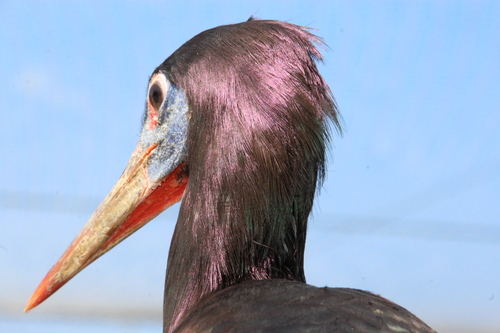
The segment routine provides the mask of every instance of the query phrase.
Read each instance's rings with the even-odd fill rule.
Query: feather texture
[[[305,282],[303,264],[307,222],[317,185],[324,175],[325,150],[330,122],[340,131],[335,105],[330,90],[318,72],[315,61],[322,58],[314,44],[322,41],[305,29],[288,23],[273,21],[250,20],[239,24],[218,27],[199,34],[182,46],[156,70],[162,72],[185,92],[190,110],[190,122],[188,132],[188,160],[189,178],[169,256],[165,297],[167,327],[175,327],[187,311],[207,294],[247,280],[277,278]]]

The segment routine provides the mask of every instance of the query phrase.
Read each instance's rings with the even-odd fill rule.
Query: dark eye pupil
[[[153,102],[154,104],[158,104],[159,102],[160,97],[158,91],[154,91],[153,94]]]

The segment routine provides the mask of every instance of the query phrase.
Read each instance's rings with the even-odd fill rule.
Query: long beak
[[[153,152],[157,147],[156,143],[144,150],[139,145],[132,155],[128,165],[119,180],[108,195],[94,213],[78,235],[58,261],[48,273],[35,291],[28,302],[24,311],[27,312],[38,305],[55,292],[79,272],[109,250],[143,226],[163,211],[180,200],[184,192],[187,181],[187,175],[185,165],[180,163],[169,175],[159,182],[152,182],[149,177],[147,166]]]

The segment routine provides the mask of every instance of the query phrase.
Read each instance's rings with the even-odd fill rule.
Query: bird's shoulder
[[[426,333],[435,332],[414,315],[402,307],[382,297],[366,291],[347,288],[320,288],[298,282],[274,279],[275,280],[247,281],[216,292],[203,299],[178,327],[175,332],[330,332],[370,332]]]

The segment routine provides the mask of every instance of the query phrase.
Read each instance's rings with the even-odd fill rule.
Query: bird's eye
[[[150,108],[154,111],[158,111],[162,104],[165,98],[165,77],[162,75],[157,75],[153,80],[150,86],[149,91],[148,97]]]

